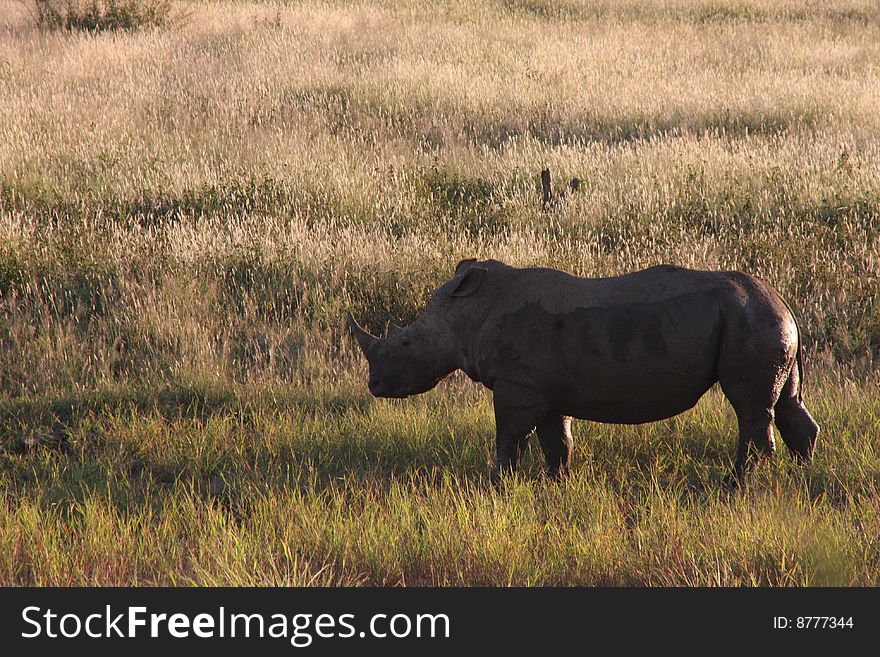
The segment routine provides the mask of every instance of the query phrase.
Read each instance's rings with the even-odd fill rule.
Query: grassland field
[[[178,2],[175,19],[163,28],[98,32],[39,29],[27,1],[0,0],[0,585],[878,585],[880,579],[880,5],[870,0],[587,0]],[[411,321],[459,259],[474,256],[604,277],[660,263],[745,270],[770,282],[796,309],[806,350],[806,401],[823,430],[811,468],[794,467],[784,450],[758,468],[747,491],[731,492],[723,485],[736,449],[735,417],[720,392],[712,390],[694,409],[667,421],[633,427],[576,422],[572,476],[558,485],[544,479],[538,445],[531,446],[520,472],[497,493],[487,483],[495,437],[490,394],[458,374],[423,396],[401,401],[373,399],[366,388],[366,364],[344,327],[348,309],[374,331]],[[583,184],[552,212],[541,211],[540,170],[547,166],[558,186],[576,176]]]

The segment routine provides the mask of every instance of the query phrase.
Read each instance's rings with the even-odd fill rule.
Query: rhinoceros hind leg
[[[570,429],[571,418],[554,414],[550,414],[537,425],[537,433],[546,461],[549,476],[554,479],[558,479],[568,474],[570,458],[572,447],[572,438]]]
[[[494,405],[496,424],[496,460],[491,473],[491,482],[497,486],[505,474],[515,471],[524,440],[534,429],[547,413],[548,402],[546,398],[529,388],[507,381],[496,381],[494,387]]]
[[[771,425],[773,420],[774,411],[770,409],[735,409],[737,414],[739,429],[739,441],[733,476],[736,484],[742,485],[755,464],[755,456],[771,456],[775,450],[775,444]]]
[[[747,332],[732,332],[722,344],[718,364],[718,380],[725,395],[735,410],[739,429],[739,443],[733,474],[737,484],[742,484],[754,465],[756,455],[769,456],[775,451],[772,424],[775,418],[775,407],[782,396],[788,392],[792,369],[795,365],[797,346],[795,342],[779,339],[783,332],[777,317],[754,317],[751,322],[756,326]]]
[[[733,407],[737,417],[739,432],[739,441],[733,476],[735,484],[741,485],[755,464],[755,456],[770,456],[775,452],[775,446],[772,427],[775,415],[774,408],[779,398],[783,385],[782,377],[786,375],[786,368],[767,366],[765,362],[751,363],[747,359],[729,361],[719,372],[719,381],[723,391]]]
[[[798,461],[807,463],[811,461],[816,441],[820,431],[819,427],[802,402],[792,396],[780,400],[775,409],[776,425],[785,444],[791,453]]]

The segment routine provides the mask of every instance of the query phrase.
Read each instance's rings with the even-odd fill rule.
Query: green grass
[[[186,21],[157,30],[44,30],[18,0],[0,0],[0,375],[0,584],[693,585],[877,585],[880,568],[880,400],[876,362],[880,351],[880,11],[872,0],[823,2],[736,0],[555,0],[520,2],[189,2]],[[822,428],[815,462],[807,471],[792,466],[784,452],[758,469],[748,490],[733,494],[723,486],[735,449],[734,414],[717,391],[677,419],[636,427],[577,423],[573,476],[561,485],[546,482],[534,444],[518,476],[497,493],[487,484],[494,440],[490,395],[459,376],[423,397],[398,402],[373,400],[367,392],[365,364],[344,327],[349,309],[371,330],[412,320],[459,259],[475,255],[605,277],[664,262],[706,269],[741,269],[766,279],[788,299],[800,321],[808,373],[805,400]],[[540,170],[548,165],[558,187],[575,176],[583,185],[553,212],[541,211]]]
[[[5,403],[0,408],[4,431],[0,533],[0,579],[9,584],[560,585],[876,585],[880,533],[880,403],[874,393],[853,385],[829,382],[810,401],[825,430],[814,466],[803,472],[781,455],[759,468],[747,492],[729,493],[721,482],[731,465],[734,442],[732,414],[720,394],[712,393],[693,411],[670,421],[634,427],[577,424],[573,476],[559,485],[543,480],[536,448],[527,454],[522,472],[496,493],[486,482],[492,439],[491,406],[463,382],[407,402],[375,401],[356,391],[315,395],[309,390],[214,387],[203,384],[136,394],[127,391]]]
[[[28,0],[38,26],[48,30],[87,31],[94,32],[110,30],[131,30],[149,27],[162,27],[169,23],[172,6],[170,0]]]

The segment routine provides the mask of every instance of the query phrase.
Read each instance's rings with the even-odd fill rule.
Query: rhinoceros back
[[[691,407],[718,379],[718,354],[726,316],[748,299],[736,299],[739,292],[729,272],[696,271],[665,265],[619,277],[594,279],[580,278],[550,269],[514,269],[502,265],[490,270],[487,300],[488,308],[476,342],[474,371],[468,374],[492,387],[497,380],[507,380],[545,392],[559,412],[579,418],[616,423],[640,423],[670,417]]]

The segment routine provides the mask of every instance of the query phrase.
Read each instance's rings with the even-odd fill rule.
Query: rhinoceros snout
[[[368,383],[371,394],[376,397],[385,398],[406,398],[408,394],[398,386],[394,386],[383,380],[374,376],[370,378]]]
[[[379,377],[371,376],[368,383],[371,394],[377,397],[387,397],[392,396],[388,385],[384,383]]]

